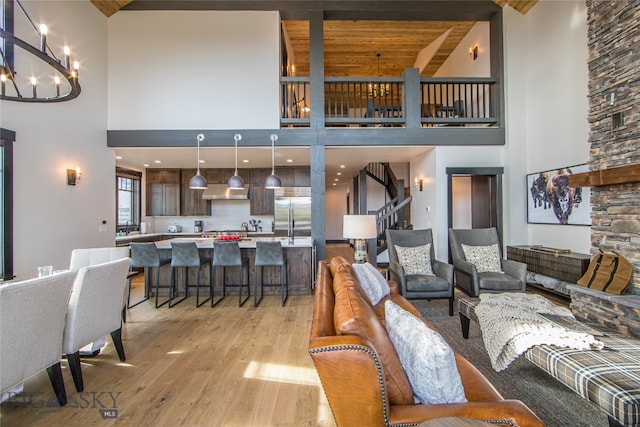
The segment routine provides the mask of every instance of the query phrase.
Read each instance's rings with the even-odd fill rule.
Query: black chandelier
[[[4,2],[3,17],[0,30],[0,100],[43,103],[68,101],[79,96],[81,89],[79,82],[79,64],[77,60],[71,63],[70,50],[68,46],[64,46],[63,53],[63,61],[57,58],[47,43],[47,35],[48,29],[44,23],[40,24],[38,29],[19,0],[0,0]],[[28,57],[32,60],[39,59],[52,69],[52,85],[46,84],[38,85],[38,81],[36,76],[19,75],[19,71],[15,69],[15,61],[16,55]],[[14,14],[16,5],[18,6],[25,18],[39,37],[40,45],[36,47],[15,36],[14,31]],[[68,83],[62,83],[64,79]],[[16,52],[16,47],[20,48]]]

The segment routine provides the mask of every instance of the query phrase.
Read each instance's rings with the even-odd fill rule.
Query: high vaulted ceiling
[[[325,76],[348,77],[400,77],[405,69],[413,67],[420,52],[448,31],[449,32],[427,65],[420,71],[423,77],[433,76],[474,25],[475,20],[366,20],[334,20],[325,20],[323,30],[324,34]],[[167,1],[160,3],[148,0],[90,0],[105,16],[110,16],[125,7],[143,10],[158,8],[165,10],[180,9],[184,10],[229,9],[235,5],[231,2],[213,1]],[[295,76],[309,76],[309,21],[301,19],[288,19],[283,15],[283,28],[294,56]],[[499,6],[509,5],[522,13],[526,13],[539,0],[493,0]],[[286,1],[276,2],[268,1],[261,3],[268,9],[288,6]],[[239,8],[250,8],[250,6],[238,4],[251,2],[236,2]],[[420,4],[423,9],[428,7],[428,1]],[[448,2],[453,7],[457,2]],[[380,53],[379,68],[377,54]]]

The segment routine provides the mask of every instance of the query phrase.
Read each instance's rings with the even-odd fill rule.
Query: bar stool
[[[150,274],[153,268],[156,268],[155,287],[155,307],[158,308],[169,302],[169,299],[159,304],[159,287],[170,289],[170,286],[160,286],[160,269],[161,265],[170,264],[171,258],[161,257],[160,252],[157,248],[154,243],[150,242],[142,243],[131,243],[130,245],[131,251],[131,268],[144,268],[145,280],[145,300],[149,298],[149,291],[152,285],[151,275]]]
[[[202,255],[198,249],[195,242],[171,242],[172,253],[171,262],[171,269],[170,282],[171,290],[169,298],[169,307],[173,307],[188,297],[188,290],[190,286],[188,283],[188,273],[189,267],[197,267],[196,284],[196,307],[199,307],[213,297],[213,277],[211,265],[211,257]],[[210,296],[202,302],[199,301],[200,287],[200,279],[201,267],[206,264],[209,265],[210,274],[209,286]],[[175,269],[185,267],[184,276],[184,297],[176,302],[172,302],[173,295],[175,295]]]
[[[264,291],[264,286],[272,287],[281,286],[282,307],[284,305],[288,296],[288,287],[286,261],[283,253],[282,246],[280,241],[256,241],[256,250],[254,270],[254,307],[257,307],[258,303],[262,300]],[[263,275],[265,266],[277,266],[280,270],[280,283],[275,283],[265,284]],[[258,279],[258,269],[260,269],[260,282],[261,290],[260,299],[257,299]]]
[[[249,261],[246,257],[242,257],[238,242],[214,242],[214,253],[212,267],[213,267],[212,276],[215,275],[216,267],[223,267],[223,292],[221,300],[226,294],[226,287],[231,286],[238,287],[239,307],[243,305],[250,296],[249,269]],[[235,284],[230,284],[226,283],[226,267],[238,267],[239,279],[239,283]],[[242,296],[242,287],[247,286],[247,296],[243,301]],[[244,285],[244,272],[246,269],[247,283]],[[212,307],[217,303],[212,300]],[[215,277],[213,286],[215,287]]]

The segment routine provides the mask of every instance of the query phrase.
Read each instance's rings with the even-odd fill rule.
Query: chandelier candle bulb
[[[60,95],[60,78],[57,76],[55,76],[54,79],[56,93],[56,97],[59,97]]]
[[[64,67],[68,70],[70,66],[70,50],[69,46],[64,46],[63,51],[64,49]]]
[[[78,61],[74,61],[73,65],[74,71],[74,75],[76,79],[76,81],[79,77],[79,68],[80,66]]]
[[[4,74],[0,74],[0,93],[1,95],[5,95],[6,85],[6,75]]]
[[[32,88],[33,98],[37,98],[37,81],[35,77],[33,75],[30,80],[32,85]]]
[[[41,23],[40,28],[40,50],[44,53],[46,53],[46,49],[47,47],[46,42],[47,34],[48,30],[46,25]]]

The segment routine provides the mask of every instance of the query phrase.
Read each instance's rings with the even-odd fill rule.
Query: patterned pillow
[[[394,245],[400,265],[404,268],[406,275],[427,275],[434,276],[432,268],[430,255],[431,243],[420,246],[410,247],[405,247]]]
[[[500,255],[498,244],[496,244],[485,246],[472,246],[461,244],[463,252],[467,261],[475,265],[478,273],[487,272],[498,272],[502,273]]]
[[[407,376],[415,397],[420,403],[427,404],[454,403],[467,402],[453,351],[441,336],[436,332],[428,327],[425,323],[390,300],[386,300],[385,307],[386,329]]]
[[[352,264],[352,268],[361,286],[364,290],[372,305],[376,305],[379,301],[390,293],[390,288],[386,280],[379,271],[368,262],[363,264]]]

